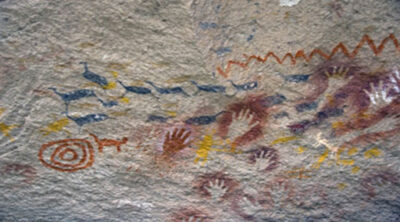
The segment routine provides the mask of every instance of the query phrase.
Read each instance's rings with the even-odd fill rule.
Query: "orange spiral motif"
[[[42,145],[38,155],[41,162],[44,166],[60,171],[65,172],[73,172],[90,167],[94,161],[94,152],[93,147],[90,142],[84,139],[65,139],[63,140],[53,141]],[[44,159],[44,156],[47,156],[47,159]]]

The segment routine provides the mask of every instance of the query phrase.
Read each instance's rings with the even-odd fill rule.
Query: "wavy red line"
[[[285,60],[290,59],[292,65],[296,64],[297,60],[301,58],[308,62],[317,54],[321,57],[327,60],[331,59],[334,56],[340,51],[346,56],[352,60],[358,53],[361,48],[367,43],[370,48],[377,57],[383,50],[388,41],[392,40],[393,43],[396,49],[400,51],[400,46],[398,41],[394,34],[390,34],[389,36],[382,40],[379,46],[377,47],[372,39],[366,34],[363,37],[353,51],[349,52],[348,48],[340,41],[332,50],[330,54],[328,54],[318,48],[316,48],[307,56],[304,50],[300,50],[295,53],[295,56],[291,53],[286,53],[281,60],[274,52],[270,51],[263,57],[255,55],[248,56],[244,55],[247,58],[245,62],[232,60],[229,60],[224,71],[222,67],[216,67],[219,74],[226,78],[228,77],[230,72],[233,65],[239,66],[245,69],[252,60],[256,60],[259,62],[265,63],[269,57],[273,57],[277,63],[282,64]]]

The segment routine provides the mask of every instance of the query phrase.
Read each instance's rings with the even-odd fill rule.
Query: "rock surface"
[[[363,1],[334,0],[270,1],[242,0],[229,1],[187,0],[46,1],[40,0],[1,0],[0,8],[0,221],[386,221],[400,221],[400,136],[400,75],[397,68],[400,48],[400,32],[399,28],[400,2],[395,0]]]

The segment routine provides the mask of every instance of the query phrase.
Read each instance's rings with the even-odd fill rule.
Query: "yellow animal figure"
[[[201,140],[198,144],[198,148],[196,151],[196,157],[194,161],[194,163],[198,163],[201,159],[201,164],[204,165],[208,158],[209,151],[225,152],[240,153],[240,151],[236,151],[236,146],[233,144],[228,140],[225,141],[225,144],[229,144],[231,145],[230,149],[221,149],[213,148],[214,145],[224,146],[223,145],[224,142],[221,139],[219,143],[215,143],[213,136],[215,132],[213,129],[212,133],[206,134],[203,136],[203,140]]]
[[[43,134],[43,136],[46,136],[52,133],[54,133],[58,132],[62,130],[66,131],[69,135],[71,133],[63,128],[69,124],[69,119],[67,118],[63,118],[61,119],[56,121],[49,124],[48,124],[46,128],[40,130]]]
[[[11,141],[14,141],[14,138],[11,137],[9,133],[10,133],[10,131],[16,127],[18,126],[16,125],[8,125],[4,123],[1,122],[0,125],[0,130],[2,134],[6,137],[9,137]]]

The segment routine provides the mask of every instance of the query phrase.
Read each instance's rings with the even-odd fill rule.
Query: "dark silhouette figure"
[[[147,83],[154,87],[154,88],[158,93],[163,94],[182,94],[188,97],[190,96],[180,87],[175,87],[165,88],[157,87],[154,83],[150,81],[146,81],[146,83]]]
[[[253,81],[242,84],[236,84],[231,80],[229,80],[234,88],[238,91],[247,91],[252,90],[258,87],[258,83],[257,81]]]
[[[86,79],[99,85],[103,87],[107,86],[108,84],[108,82],[106,78],[97,74],[93,72],[92,72],[88,69],[87,62],[81,62],[79,63],[84,65],[84,67],[85,71],[82,74]]]
[[[210,124],[214,122],[216,122],[216,118],[220,115],[226,111],[222,111],[214,115],[212,115],[206,116],[208,115],[203,116],[193,117],[186,120],[185,121],[186,124],[193,125],[206,125]]]
[[[201,91],[209,92],[214,93],[225,93],[226,89],[226,87],[219,85],[200,85],[196,82],[195,81],[191,81],[192,84],[196,86],[198,90],[196,92],[194,95],[196,95]]]
[[[151,90],[145,87],[132,86],[128,86],[124,85],[121,81],[117,80],[117,82],[127,91],[125,92],[129,92],[137,94],[150,94],[152,93]]]

